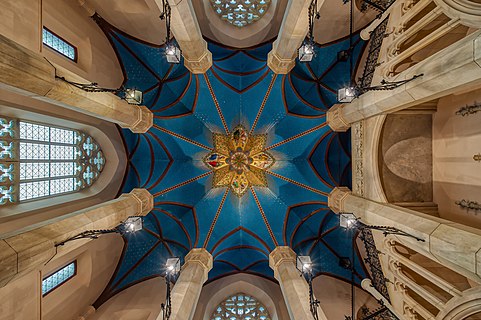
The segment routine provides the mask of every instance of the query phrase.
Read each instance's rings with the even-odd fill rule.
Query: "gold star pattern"
[[[205,157],[203,161],[214,173],[212,186],[215,188],[220,187],[228,187],[237,197],[242,197],[251,186],[260,186],[267,187],[267,180],[265,171],[273,165],[275,160],[269,153],[264,150],[267,142],[267,135],[250,135],[244,127],[240,125],[235,127],[232,133],[228,135],[214,133],[213,138],[214,150]]]

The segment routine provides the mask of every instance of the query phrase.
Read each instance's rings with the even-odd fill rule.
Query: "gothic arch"
[[[96,182],[90,187],[74,193],[12,205],[0,209],[0,236],[6,237],[44,225],[50,221],[63,215],[110,200],[116,197],[121,185],[126,169],[127,159],[120,133],[115,125],[102,120],[41,101],[0,90],[1,94],[0,105],[4,116],[42,123],[48,125],[59,126],[82,131],[89,135],[98,143],[104,154],[106,163],[101,174]],[[68,206],[63,205],[68,202]]]

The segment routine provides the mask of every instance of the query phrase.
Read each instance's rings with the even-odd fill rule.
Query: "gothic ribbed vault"
[[[339,259],[350,255],[353,236],[338,227],[338,217],[327,207],[327,196],[334,186],[351,186],[350,133],[333,133],[325,123],[325,113],[336,101],[336,90],[349,82],[349,63],[337,61],[337,53],[349,47],[348,39],[317,46],[315,59],[307,64],[298,63],[288,75],[274,75],[267,66],[266,59],[272,45],[271,41],[251,48],[237,49],[209,41],[209,50],[213,53],[214,65],[205,75],[193,75],[182,65],[169,65],[163,57],[163,47],[143,42],[124,33],[103,20],[98,21],[114,48],[123,69],[126,86],[140,88],[144,93],[144,103],[154,114],[154,126],[149,132],[139,135],[122,130],[129,157],[129,168],[124,182],[123,193],[138,187],[147,189],[155,196],[155,208],[145,219],[145,228],[141,233],[126,236],[123,256],[111,281],[98,303],[131,285],[162,274],[162,265],[169,256],[184,256],[193,247],[206,247],[214,257],[214,267],[209,274],[209,281],[234,273],[245,272],[273,279],[273,274],[268,264],[269,252],[279,245],[290,245],[297,253],[311,255],[315,263],[315,275],[326,274],[349,281],[351,273],[339,266]],[[249,134],[266,135],[265,151],[276,160],[264,170],[267,186],[251,185],[240,197],[227,187],[212,187],[214,171],[204,160],[214,149],[213,135],[229,135],[240,124]],[[365,44],[356,35],[354,57],[357,62]],[[358,258],[356,262],[357,282],[366,274]]]

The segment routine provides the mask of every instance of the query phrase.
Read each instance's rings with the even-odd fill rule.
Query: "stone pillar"
[[[39,270],[56,252],[54,244],[87,230],[111,229],[117,226],[129,216],[145,216],[153,209],[153,196],[145,189],[135,189],[129,193],[121,195],[119,198],[69,214],[66,218],[42,227],[4,239],[0,241],[0,287],[4,286],[12,280],[38,268]],[[57,256],[63,255],[92,240],[87,239],[70,242],[58,248]]]
[[[279,283],[291,320],[312,320],[313,317],[310,311],[309,298],[309,287],[307,282],[297,269],[296,266],[296,254],[289,246],[278,246],[269,254],[269,265],[274,271],[274,277]],[[328,320],[321,308],[318,308],[319,319]]]
[[[450,94],[472,90],[481,87],[481,31],[477,31],[418,63],[402,72],[394,79],[389,80],[394,81],[409,79],[415,75],[424,75],[395,89],[386,91],[370,91],[353,100],[351,103],[334,105],[327,113],[327,122],[333,131],[346,131],[354,123],[377,115],[391,113],[442,97]]]
[[[54,76],[65,76],[66,79],[83,83],[89,83],[59,66],[55,66],[50,63],[39,54],[31,51],[0,35],[0,88],[41,100],[102,119],[119,124],[122,128],[127,128],[136,133],[143,133],[148,131],[153,122],[153,114],[144,106],[131,105],[111,93],[97,93],[87,92],[66,83]]]
[[[396,240],[404,245],[465,276],[477,282],[481,282],[481,230],[456,223],[405,208],[385,203],[380,203],[354,195],[346,188],[336,188],[329,194],[328,203],[333,212],[352,212],[366,224],[395,227],[425,240],[421,242],[407,236],[396,236]]]
[[[194,248],[186,255],[184,264],[179,277],[176,282],[171,293],[172,302],[172,311],[170,319],[173,320],[190,320],[193,318],[203,285],[208,278],[208,272],[213,268],[213,257],[205,248]],[[162,312],[157,318],[157,320],[162,320]]]
[[[272,71],[277,74],[286,74],[294,67],[299,48],[305,39],[309,29],[308,14],[308,9],[312,0],[289,0],[286,9],[277,39],[274,41],[272,50],[269,52],[267,64]],[[318,6],[322,6],[323,0],[318,1]]]
[[[207,43],[203,38],[195,13],[191,0],[168,0],[171,10],[171,29],[174,36],[182,51],[185,60],[184,63],[187,69],[195,74],[204,74],[212,65],[212,55],[207,47]],[[162,12],[162,0],[155,0],[155,1]]]

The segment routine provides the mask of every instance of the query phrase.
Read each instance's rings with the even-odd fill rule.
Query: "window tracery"
[[[260,19],[266,12],[271,4],[271,0],[210,0],[214,10],[221,18],[237,27],[243,27]]]
[[[210,318],[212,320],[272,320],[266,307],[253,297],[242,293],[237,293],[237,294],[230,296],[218,305]]]
[[[105,164],[105,158],[98,144],[88,135],[80,131],[30,122],[6,117],[0,117],[0,205],[5,205],[78,191],[91,186],[97,179]]]

